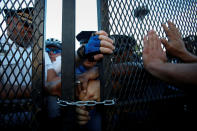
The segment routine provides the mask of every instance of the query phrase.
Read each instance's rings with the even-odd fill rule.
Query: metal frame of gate
[[[101,110],[103,119],[103,130],[138,130],[142,129],[155,130],[159,130],[165,125],[165,129],[169,129],[172,121],[180,119],[179,115],[186,112],[185,101],[185,93],[173,86],[167,84],[150,75],[143,67],[142,60],[142,39],[148,30],[154,28],[161,37],[166,37],[160,24],[170,18],[179,28],[184,37],[191,35],[197,35],[197,25],[196,21],[197,16],[196,11],[197,9],[195,0],[186,1],[182,0],[157,0],[149,1],[141,0],[137,1],[119,0],[97,0],[98,18],[98,30],[105,30],[115,42],[116,50],[113,55],[106,55],[100,64],[101,96],[101,100],[112,99],[116,99],[116,104],[112,106],[102,106]],[[32,89],[30,92],[32,97],[30,99],[14,99],[10,101],[6,98],[0,100],[0,127],[4,129],[15,128],[11,120],[22,120],[19,126],[27,125],[27,129],[35,128],[39,128],[41,121],[38,121],[37,117],[42,107],[43,103],[44,69],[43,63],[44,58],[43,53],[44,49],[45,31],[45,20],[46,0],[30,0],[30,2],[14,0],[2,0],[0,4],[4,4],[5,6],[1,7],[1,16],[5,17],[3,9],[14,7],[16,4],[20,8],[24,6],[33,5],[35,13],[33,19],[34,32],[32,37],[34,44],[31,51],[32,53]],[[62,100],[75,101],[74,97],[75,65],[74,61],[75,53],[75,0],[65,0],[63,4],[62,35],[63,50],[67,50],[62,52],[62,68]],[[72,130],[73,126],[68,124],[74,122],[69,119],[74,117],[68,113],[73,114],[73,108],[68,107],[64,108],[67,112],[65,121],[70,127]],[[168,119],[173,119],[169,122],[163,121],[158,117],[166,118],[166,114],[174,116]],[[4,20],[0,22],[2,34],[1,39],[7,30],[2,28]],[[123,63],[127,63],[120,66],[112,67],[116,64]],[[196,53],[196,48],[194,45],[191,50]],[[26,115],[26,111],[30,111],[30,116]],[[0,96],[4,90],[0,88]],[[20,119],[21,113],[25,119]],[[172,61],[178,62],[173,57]],[[7,6],[8,2],[12,7]],[[122,53],[126,51],[126,54]],[[127,124],[129,120],[131,122]],[[1,80],[3,76],[1,75]]]

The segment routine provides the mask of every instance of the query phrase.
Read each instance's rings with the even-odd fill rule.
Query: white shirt
[[[6,37],[2,37],[2,38],[0,41],[0,51],[3,51],[1,52],[0,53],[0,72],[1,82],[4,84],[16,85],[20,85],[20,84],[24,86],[30,83],[29,85],[31,85],[32,70],[31,61],[32,63],[32,58],[31,47],[27,48],[27,49],[17,46],[12,40],[8,39],[7,40],[7,35]],[[45,82],[47,79],[47,70],[52,69],[54,69],[54,67],[51,61],[47,52],[45,52]],[[22,56],[22,57],[19,56],[23,55]]]
[[[0,56],[0,73],[1,81],[3,84],[18,85],[26,86],[27,84],[31,85],[32,68],[31,65],[32,58],[31,47],[27,48],[27,49],[20,47],[15,43],[11,40],[6,37],[8,36],[3,36],[0,41],[0,51],[1,49]]]
[[[45,52],[45,82],[47,79],[47,70],[52,69],[54,69],[53,65],[51,61],[47,52]]]

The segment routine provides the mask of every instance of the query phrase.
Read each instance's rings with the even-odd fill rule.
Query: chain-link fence
[[[0,130],[7,130],[11,129],[16,130],[24,130],[35,129],[39,127],[39,123],[36,119],[37,114],[40,110],[42,105],[42,95],[43,81],[43,51],[44,29],[44,25],[45,1],[31,0],[1,0],[0,3]]]
[[[102,104],[107,105],[112,104],[112,106],[102,106],[103,114],[103,130],[165,130],[176,129],[177,125],[181,128],[182,121],[185,117],[190,109],[187,100],[187,94],[178,88],[163,82],[149,74],[144,68],[142,61],[143,38],[147,31],[151,29],[156,30],[159,36],[166,38],[166,36],[161,25],[169,20],[175,23],[180,30],[189,51],[197,55],[196,45],[197,25],[196,21],[197,17],[197,1],[193,0],[153,0],[149,1],[141,0],[136,1],[132,0],[97,0],[98,8],[98,19],[99,29],[105,30],[115,42],[116,49],[112,55],[105,56],[100,66],[101,94],[101,102],[74,102],[75,105],[82,105],[86,104],[91,105]],[[43,101],[42,93],[43,85],[43,52],[44,30],[45,0],[1,0],[0,3],[0,67],[0,129],[6,130],[11,129],[19,129],[28,130],[33,128],[36,129],[41,124],[37,117],[42,107]],[[75,77],[74,68],[74,33],[75,29],[74,14],[75,2],[71,0],[64,3],[63,16],[63,38],[62,43],[71,43],[69,44],[63,44],[63,50],[70,50],[68,51],[63,51],[62,56],[69,59],[63,59],[62,64],[64,68],[62,71],[62,98],[70,101],[74,101],[74,81]],[[63,115],[70,117],[64,122],[69,126],[71,116],[68,110],[68,115]],[[169,56],[169,61],[174,62],[180,62],[176,59]],[[115,100],[115,105],[111,100]],[[71,104],[68,101],[67,105]]]
[[[142,61],[143,38],[149,30],[154,29],[160,37],[167,38],[161,25],[169,20],[176,24],[180,31],[184,39],[195,39],[190,37],[196,35],[197,35],[197,25],[196,21],[197,17],[197,1],[193,0],[149,0],[150,1],[142,0],[97,0],[98,7],[99,29],[105,30],[115,42],[116,49],[113,54],[104,58],[100,68],[101,90],[101,97],[103,100],[108,99],[116,99],[116,106],[105,107],[103,123],[104,130],[170,130],[178,128],[181,128],[181,123],[182,121],[186,122],[183,117],[186,111],[187,104],[185,103],[186,97],[186,93],[180,89],[163,82],[152,76],[144,69]],[[187,47],[192,53],[196,54],[196,43],[187,42]],[[178,62],[177,59],[169,56],[169,61],[174,62]]]

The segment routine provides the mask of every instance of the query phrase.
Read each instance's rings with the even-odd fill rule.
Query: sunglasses
[[[25,27],[29,28],[29,27],[33,29],[33,25],[29,23],[26,21],[21,20],[23,23]]]
[[[47,48],[46,47],[46,52],[49,53],[52,51],[54,55],[55,54],[61,53],[61,50],[59,49]]]

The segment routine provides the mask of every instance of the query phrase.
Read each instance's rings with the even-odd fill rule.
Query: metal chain
[[[94,106],[99,104],[108,105],[114,105],[115,103],[115,99],[109,100],[104,100],[103,102],[91,101],[75,101],[77,102],[70,101],[72,102],[62,100],[61,101],[58,97],[57,102],[60,106],[65,106],[63,107],[68,106]]]

